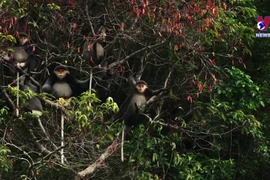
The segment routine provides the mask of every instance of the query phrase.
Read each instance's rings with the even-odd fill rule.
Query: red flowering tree
[[[236,159],[245,154],[237,154],[236,144],[242,147],[246,146],[235,136],[240,136],[252,141],[248,136],[256,136],[261,125],[250,113],[263,105],[256,85],[241,71],[230,66],[234,65],[243,68],[247,68],[243,58],[251,55],[250,47],[253,43],[256,10],[253,1],[175,0],[105,0],[97,1],[71,0],[65,1],[33,0],[0,1],[0,36],[3,47],[11,46],[17,33],[24,32],[28,34],[35,45],[33,50],[39,61],[34,79],[38,82],[43,82],[52,64],[59,63],[66,64],[76,76],[83,78],[89,77],[89,64],[92,60],[86,61],[81,57],[85,40],[101,41],[106,51],[106,59],[108,63],[110,89],[99,88],[92,94],[86,93],[72,100],[69,108],[61,107],[66,113],[65,147],[60,146],[59,112],[55,112],[55,103],[44,94],[37,94],[44,102],[44,114],[41,118],[42,125],[27,121],[30,117],[24,113],[14,121],[12,108],[3,108],[0,116],[3,120],[1,125],[5,130],[1,131],[4,144],[1,166],[5,167],[3,177],[15,179],[21,177],[44,179],[77,179],[90,177],[99,179],[231,179],[238,173],[234,171]],[[118,106],[122,106],[131,89],[126,84],[126,78],[130,73],[145,80],[154,88],[166,87],[171,89],[170,95],[159,100],[150,107],[148,112],[152,121],[132,130],[127,136],[124,149],[125,161],[121,163],[119,147],[121,142],[119,135],[122,125],[111,120]],[[235,104],[233,100],[247,90],[255,95],[249,102],[240,100]],[[9,84],[2,77],[1,86],[5,97],[12,101],[12,90],[5,89]],[[60,164],[58,152],[62,147],[65,151],[66,164]],[[22,99],[26,99],[27,95],[21,92]],[[237,87],[233,85],[240,80]],[[9,154],[8,159],[3,155]],[[94,80],[98,80],[94,73]]]

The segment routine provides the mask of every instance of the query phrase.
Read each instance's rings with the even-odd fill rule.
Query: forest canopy
[[[264,23],[266,32],[258,30],[258,15],[266,21],[270,6],[267,0],[208,0],[202,1],[194,0],[3,0],[0,3],[0,131],[1,138],[0,151],[0,179],[64,179],[98,179],[201,180],[267,180],[270,175],[270,164],[268,123],[270,115],[269,85],[270,54],[267,50],[270,45],[270,38],[256,38],[256,33],[267,33],[268,23]],[[136,91],[146,86],[143,95]],[[127,119],[134,125],[127,128]],[[138,100],[133,98],[138,94]]]

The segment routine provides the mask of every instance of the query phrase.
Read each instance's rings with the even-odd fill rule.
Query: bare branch
[[[78,176],[75,177],[75,180],[80,180],[78,179],[84,178],[88,176],[93,173],[96,169],[102,166],[103,166],[105,160],[117,150],[120,144],[119,142],[121,135],[121,134],[119,131],[117,138],[114,140],[110,146],[108,146],[104,153],[102,153],[98,159],[92,164],[90,165],[85,169],[79,172],[78,171]]]
[[[13,110],[17,109],[16,108],[15,104],[13,102],[7,93],[5,89],[1,92],[3,92],[5,97],[11,106],[12,106]]]
[[[89,11],[88,8],[88,3],[86,3],[85,10],[87,17],[87,19],[91,28],[92,34],[94,37],[96,35],[91,21],[90,18],[90,16],[88,12]],[[88,36],[89,36],[89,35],[88,34]]]
[[[164,88],[168,87],[168,82],[170,78],[172,73],[172,68],[169,72],[169,73],[164,83]]]
[[[52,154],[55,152],[52,152],[49,150],[39,142],[39,141],[32,131],[33,130],[29,130],[30,134],[35,141],[35,142],[37,146],[41,152],[46,154],[49,155],[53,155],[57,158],[58,158],[60,157],[56,154]]]
[[[134,52],[127,56],[123,59],[119,61],[112,63],[108,66],[109,68],[110,69],[114,67],[115,66],[122,64],[130,58],[148,49],[156,48],[157,47],[165,43],[167,40],[163,40],[162,42],[154,45],[147,46],[141,49]]]

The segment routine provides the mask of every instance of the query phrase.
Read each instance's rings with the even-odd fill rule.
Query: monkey
[[[48,77],[46,81],[42,87],[42,92],[47,92],[51,94],[56,98],[63,98],[67,99],[73,96],[75,96],[79,95],[83,92],[87,91],[89,87],[89,81],[88,79],[83,81],[79,80],[72,76],[70,72],[66,66],[62,65],[57,65],[54,70],[52,74]],[[62,111],[61,114],[61,146],[64,146],[64,115]],[[61,156],[61,163],[64,163],[64,149],[62,148],[60,152]]]
[[[30,113],[35,114],[39,116],[41,116],[42,115],[43,107],[40,100],[37,96],[35,96],[31,98],[28,103],[23,109],[23,110],[27,112],[32,112]],[[33,85],[27,77],[24,81],[24,83],[20,83],[20,89],[23,90],[29,89],[34,92],[37,92],[37,88],[34,84]]]
[[[51,94],[56,98],[69,98],[72,96],[77,96],[81,94],[83,92],[87,91],[89,87],[89,79],[85,80],[79,80],[70,74],[70,72],[66,66],[62,65],[57,65],[54,70],[52,74],[46,79],[46,81],[41,88],[43,92],[46,92]]]
[[[12,46],[8,45],[4,47],[0,50],[0,61],[5,62],[3,63],[2,63],[5,70],[5,75],[11,76],[13,82],[15,77],[18,79],[20,75],[18,68],[22,70],[26,73],[28,73],[32,71],[36,68],[36,59],[34,55],[32,53],[32,46],[30,43],[30,39],[26,33],[21,32],[16,39],[16,44]],[[24,81],[24,77],[19,78],[22,82]]]
[[[35,56],[31,54],[33,48],[30,42],[30,39],[28,35],[24,33],[20,32],[22,33],[19,33],[19,37],[17,39],[17,45],[11,49],[13,49],[12,53],[11,51],[11,56],[14,60],[14,65],[21,68],[22,69],[30,72],[30,71],[34,70],[34,69],[36,65],[36,61]]]
[[[124,149],[123,151],[124,143],[124,139],[126,127],[129,128],[135,127],[135,126],[140,124],[143,119],[145,119],[143,114],[141,114],[139,108],[145,106],[147,102],[152,96],[157,95],[163,92],[169,92],[169,88],[164,88],[156,90],[151,90],[153,89],[148,88],[148,84],[144,81],[140,80],[136,82],[132,76],[129,77],[129,82],[133,90],[133,92],[131,96],[126,109],[123,115],[124,122],[124,126],[122,132],[121,154],[121,160],[124,161]]]
[[[100,64],[101,67],[105,67],[107,66],[107,62],[105,60],[104,62],[105,50],[102,45],[98,42],[92,42],[88,40],[84,43],[83,50],[83,59],[87,61],[90,61],[90,64],[92,67]]]
[[[88,38],[86,38],[86,40],[83,46],[83,52],[82,56],[85,61],[89,61],[90,62],[90,66],[93,67],[98,65],[103,68],[108,66],[106,65],[108,65],[107,61],[104,61],[105,56],[106,52],[103,46],[102,42],[105,42],[106,34],[106,29],[104,28],[100,28],[101,30],[102,31],[97,33],[99,33],[99,37],[95,40],[91,40]],[[88,37],[92,34],[90,33],[89,33]]]
[[[107,70],[108,66],[108,62],[105,58],[105,50],[102,45],[98,42],[92,42],[88,40],[84,43],[83,52],[83,59],[90,62],[90,64],[91,68],[92,68],[97,66],[99,71],[97,76],[99,80],[102,80],[106,78],[109,71]]]
[[[139,108],[143,107],[152,96],[157,95],[163,92],[168,92],[169,90],[168,88],[164,88],[156,90],[153,90],[149,88],[147,83],[145,81],[141,80],[140,80],[136,82],[135,81],[133,77],[129,77],[129,82],[131,85],[133,90],[133,94],[131,95],[130,100],[128,104],[127,108],[123,116],[124,121],[126,126],[129,127],[136,126],[138,123]]]
[[[25,72],[29,72],[33,70],[34,69],[36,65],[35,61],[35,57],[31,54],[32,47],[30,43],[30,39],[28,35],[22,32],[20,33],[19,34],[17,38],[16,36],[17,43],[13,48],[12,46],[12,51],[10,54],[9,64],[10,63],[12,63],[10,68],[11,74],[12,72],[14,77],[16,74],[17,88],[18,90],[21,83],[22,81],[23,83],[25,79],[24,75],[23,77],[20,77],[19,69],[20,70],[21,69]],[[16,106],[17,104],[16,113],[17,118],[19,115],[19,107],[18,109],[19,103],[19,96],[17,92]]]
[[[98,39],[94,41],[87,38],[83,46],[83,51],[82,56],[85,61],[89,62],[91,67],[90,70],[90,78],[89,91],[91,94],[93,75],[93,68],[94,68],[96,76],[95,77],[96,82],[94,86],[94,88],[99,89],[102,91],[106,91],[101,93],[103,94],[107,94],[111,84],[109,80],[111,76],[111,71],[108,70],[108,59],[104,58],[106,57],[106,52],[104,48],[104,44],[106,36],[106,29],[104,28],[99,28],[102,30]]]

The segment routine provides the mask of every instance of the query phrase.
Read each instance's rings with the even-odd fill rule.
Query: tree
[[[35,93],[28,91],[19,91],[22,108],[33,95],[41,98],[44,105],[44,112],[40,119],[22,111],[18,118],[14,117],[16,88],[10,87],[15,83],[8,78],[6,66],[1,63],[1,94],[4,98],[0,114],[3,144],[0,164],[3,169],[2,177],[12,179],[24,178],[49,179],[78,179],[82,178],[103,179],[240,179],[250,176],[254,172],[240,163],[252,161],[262,153],[268,154],[266,149],[268,145],[263,146],[264,139],[263,122],[257,120],[257,115],[264,103],[261,86],[252,80],[246,67],[253,66],[249,58],[253,56],[254,27],[257,11],[253,0],[243,1],[232,0],[228,1],[198,1],[194,0],[186,1],[163,0],[159,1],[140,0],[84,1],[18,0],[14,1],[2,1],[0,5],[1,23],[1,43],[5,51],[15,40],[16,32],[25,32],[30,35],[35,46],[33,51],[40,61],[32,78],[41,84],[56,63],[66,64],[78,78],[86,78],[90,76],[90,63],[82,59],[82,48],[85,40],[100,41],[105,48],[109,71],[105,81],[110,83],[109,88],[104,88],[103,83],[95,73],[97,69],[93,69],[93,90],[71,99],[67,107],[65,99],[54,103],[52,97],[44,93]],[[125,162],[120,162],[120,134],[123,124],[113,121],[113,116],[124,103],[130,91],[125,78],[130,74],[135,75],[137,79],[144,78],[153,88],[170,87],[170,96],[158,97],[152,101],[145,111],[149,117],[149,121],[130,131],[125,140]],[[60,146],[60,113],[65,113],[65,147]],[[65,164],[60,163],[59,151],[63,147],[65,152]]]

